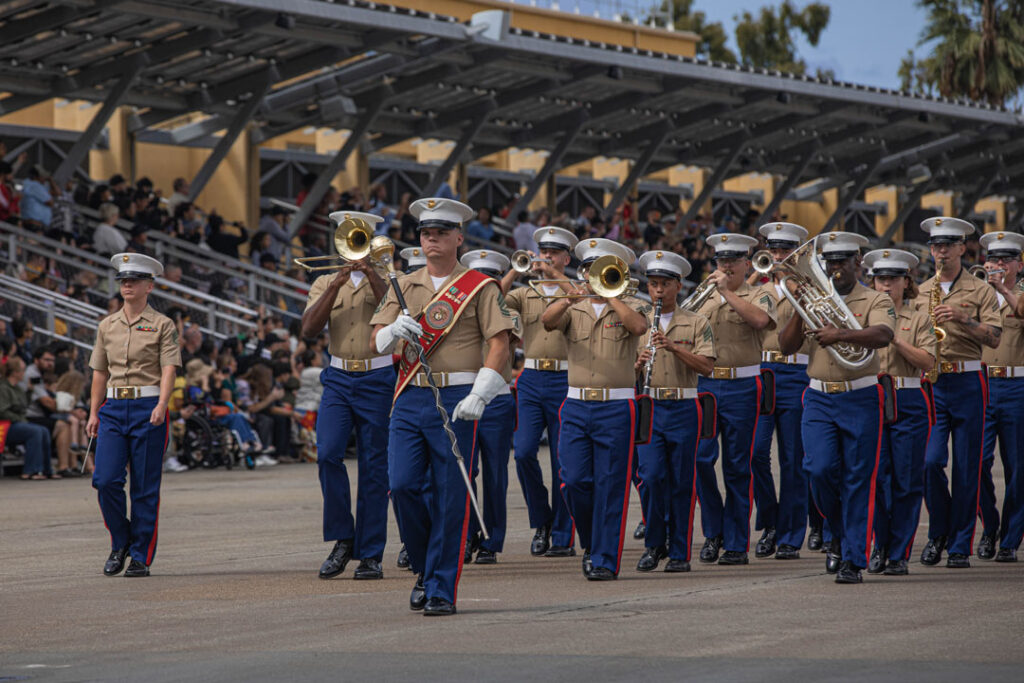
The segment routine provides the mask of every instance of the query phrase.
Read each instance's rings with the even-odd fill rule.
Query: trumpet
[[[1001,276],[1005,274],[1006,270],[1004,269],[994,269],[990,271],[986,269],[983,265],[978,264],[970,267],[968,271],[970,274],[982,280],[987,281],[991,275],[997,275]]]
[[[528,285],[546,301],[564,298],[617,298],[635,294],[639,285],[639,280],[629,277],[628,267],[624,261],[616,256],[609,254],[600,257],[591,263],[585,280],[567,280],[549,279],[531,280]],[[583,294],[564,292],[548,295],[540,288],[544,285],[563,284],[567,283],[579,288],[588,284],[593,294]]]
[[[368,222],[358,218],[349,218],[340,222],[335,230],[334,241],[337,254],[333,255],[303,257],[293,259],[294,263],[310,272],[314,272],[352,268],[352,262],[362,260],[371,254],[374,231]],[[310,264],[324,262],[322,266]]]
[[[771,253],[767,250],[758,250],[751,258],[752,267],[757,272],[763,275],[767,275],[771,273],[775,265],[775,260]]]
[[[551,259],[547,259],[534,257],[526,250],[517,250],[510,256],[511,265],[512,269],[519,273],[526,273],[531,271],[533,263],[552,263]]]

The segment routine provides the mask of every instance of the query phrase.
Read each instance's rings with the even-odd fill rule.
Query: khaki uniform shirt
[[[773,282],[762,285],[764,289],[775,293],[776,304],[776,318],[777,324],[774,328],[766,329],[763,333],[762,347],[764,351],[781,351],[778,339],[779,333],[789,320],[796,312],[792,305],[781,291],[781,287]],[[796,353],[807,355],[809,347],[806,340]]]
[[[953,282],[948,294],[943,293],[941,297],[942,304],[951,306],[955,310],[961,310],[967,313],[968,318],[998,328],[1003,324],[995,289],[990,285],[970,275],[964,268]],[[941,325],[947,335],[941,344],[940,354],[942,361],[957,362],[982,359],[982,344],[970,336],[965,325],[950,320]],[[929,311],[929,297],[932,286],[936,284],[936,278],[932,277],[920,286],[920,294],[915,301],[916,307],[926,313]]]
[[[715,358],[716,354],[714,337],[710,323],[704,316],[677,308],[674,312],[666,330],[662,329],[659,321],[652,320],[671,342],[689,352],[697,355]],[[651,376],[651,388],[697,388],[698,373],[667,349],[658,349],[655,354]]]
[[[173,321],[148,305],[138,318],[130,323],[123,309],[103,319],[98,325],[96,342],[89,363],[93,370],[109,373],[108,388],[132,386],[160,386],[162,368],[168,366],[182,366],[178,333]]]
[[[894,306],[889,296],[857,283],[852,290],[845,298],[846,305],[862,328],[882,325],[895,332],[896,319]],[[868,364],[859,370],[850,370],[838,364],[826,347],[819,346],[813,337],[809,337],[810,355],[807,373],[810,378],[822,381],[846,381],[879,374],[880,360],[877,350]]]
[[[634,366],[638,345],[643,338],[631,335],[609,302],[598,316],[595,312],[592,300],[584,299],[575,303],[566,311],[558,328],[568,341],[568,385],[579,388],[634,388],[636,380]],[[623,300],[627,305],[647,315],[651,307],[641,300],[630,297]]]
[[[331,355],[348,360],[366,360],[380,355],[371,341],[372,328],[370,322],[378,303],[365,273],[362,281],[357,288],[351,279],[339,289],[328,320],[328,327],[330,339],[329,348]],[[312,307],[328,289],[329,285],[335,274],[326,274],[315,280],[310,289],[307,301],[306,310]]]
[[[718,354],[715,367],[742,367],[760,364],[763,340],[767,329],[756,331],[748,325],[740,315],[726,302],[720,292],[711,295],[698,312],[708,318],[711,324]],[[777,323],[776,302],[774,291],[760,286],[751,286],[745,282],[734,292],[740,298],[767,313],[771,319],[770,328],[774,328]]]
[[[1000,343],[998,349],[992,349],[987,346],[983,348],[982,359],[988,366],[1019,366],[1024,365],[1024,322],[1004,300],[1000,309],[1002,317],[1002,330]]]
[[[930,319],[926,313],[913,308],[912,302],[908,302],[896,314],[895,338],[934,355],[936,341]],[[922,371],[913,365],[891,344],[884,348],[875,350],[879,357],[881,372],[897,377],[919,377]]]
[[[519,313],[522,323],[522,338],[525,357],[533,359],[539,358],[561,360],[567,360],[567,347],[564,335],[557,331],[546,331],[540,319],[547,305],[544,299],[529,287],[520,287],[510,291],[505,299],[510,310]]]
[[[493,282],[483,286],[471,300],[459,309],[460,316],[446,336],[429,358],[429,363],[433,372],[477,372],[482,368],[480,350],[484,341],[503,331],[515,331],[516,320],[508,309],[497,283]],[[457,263],[455,269],[436,291],[426,267],[399,277],[399,283],[412,317],[417,318],[434,297],[468,269]],[[392,290],[390,290],[370,320],[370,326],[391,324],[402,311]],[[395,352],[404,353],[405,342],[401,342]]]

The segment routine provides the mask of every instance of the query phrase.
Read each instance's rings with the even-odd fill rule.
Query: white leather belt
[[[1024,377],[1024,366],[1002,366],[990,365],[987,369],[989,378],[1019,378]]]
[[[635,399],[635,390],[632,388],[582,388],[569,386],[567,393],[567,398],[576,399],[586,401],[605,401]]]
[[[893,377],[894,385],[896,389],[913,389],[921,387],[921,379],[918,377]]]
[[[847,381],[823,381],[811,378],[809,383],[809,387],[817,391],[829,394],[840,393],[857,390],[876,385],[878,383],[877,378],[874,374],[856,379]]]
[[[108,387],[106,393],[107,399],[114,399],[118,400],[144,398],[159,397],[160,393],[160,386],[126,386],[124,387]]]
[[[971,372],[981,371],[982,367],[981,360],[974,360],[970,361],[940,361],[939,372],[943,374]]]
[[[786,356],[777,351],[762,351],[762,362],[783,364],[804,365],[809,364],[809,356],[805,354],[793,354]]]
[[[542,371],[568,371],[568,361],[555,359],[541,358],[526,358],[524,361],[524,368]]]
[[[651,389],[651,397],[655,400],[679,400],[696,399],[699,391],[695,388],[660,387]]]
[[[362,360],[344,359],[331,355],[331,367],[349,372],[365,372],[379,369],[391,366],[393,363],[392,355],[378,356],[370,359]]]
[[[754,377],[760,375],[760,365],[748,365],[750,366],[732,367],[714,367],[711,375],[711,379],[740,379]]]
[[[441,372],[432,374],[438,388],[470,384],[474,383],[477,373],[473,372]],[[428,381],[424,373],[418,372],[409,383],[413,386],[425,388],[429,387]]]

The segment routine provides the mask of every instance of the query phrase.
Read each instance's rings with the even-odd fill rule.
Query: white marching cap
[[[429,228],[437,228],[454,229],[461,228],[464,223],[472,218],[475,214],[474,210],[467,205],[452,199],[442,198],[424,198],[417,200],[411,204],[409,210],[412,216],[419,221],[418,229]]]
[[[479,249],[466,252],[461,258],[460,263],[467,268],[484,272],[487,274],[494,274],[500,276],[507,271],[510,266],[510,262],[509,258],[499,252],[483,249]]]
[[[146,255],[137,253],[120,253],[112,256],[110,262],[117,272],[114,279],[153,279],[164,274],[164,266],[156,259]]]
[[[980,245],[987,250],[988,255],[1004,255],[1011,256],[1015,254],[1019,256],[1024,249],[1024,235],[1013,233],[1001,231],[983,234],[980,238]]]
[[[734,233],[722,233],[709,236],[706,240],[707,244],[715,248],[715,258],[737,258],[748,257],[750,249],[758,244],[758,240],[750,236]]]
[[[401,250],[399,253],[400,258],[406,263],[407,270],[420,267],[425,266],[427,261],[425,255],[420,247],[408,247]]]
[[[579,240],[573,233],[568,230],[562,228],[550,226],[538,228],[533,234],[533,240],[537,244],[539,249],[548,248],[558,248],[570,251],[575,247]]]
[[[688,260],[680,255],[669,251],[658,250],[644,252],[638,259],[639,264],[644,270],[648,277],[653,276],[683,278],[690,274],[692,267]]]
[[[868,246],[871,242],[865,237],[855,233],[837,231],[819,234],[816,239],[821,246],[822,257],[827,260],[841,260],[860,252],[860,248]]]
[[[367,222],[370,226],[374,226],[384,220],[382,217],[375,214],[353,211],[344,210],[332,212],[329,216],[331,220],[340,225],[344,220],[357,219]]]
[[[910,252],[898,249],[877,249],[867,253],[863,258],[863,265],[870,271],[872,276],[892,276],[907,275],[919,264],[919,258]]]
[[[797,224],[785,222],[773,222],[761,226],[759,229],[760,234],[764,236],[769,245],[773,242],[785,242],[794,243],[798,245],[804,243],[807,239],[809,234],[807,229]]]
[[[636,262],[636,255],[633,250],[620,243],[604,238],[593,238],[580,241],[575,248],[575,255],[582,263],[588,263],[603,255],[613,255],[624,261],[628,266]]]
[[[969,235],[975,232],[975,227],[972,223],[958,218],[946,217],[934,217],[923,220],[920,226],[923,231],[929,233],[929,243],[945,243],[962,241]]]

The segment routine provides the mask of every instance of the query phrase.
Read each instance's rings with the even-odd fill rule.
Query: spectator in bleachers
[[[486,207],[482,207],[478,210],[477,217],[468,224],[466,230],[467,234],[488,241],[494,241],[495,231],[491,224],[492,220],[491,210]]]
[[[176,205],[172,227],[172,236],[198,245],[205,237],[205,229],[196,207],[192,202],[184,201]]]
[[[409,213],[410,204],[415,199],[410,192],[406,192],[401,195],[399,207],[396,213],[395,220],[399,221],[401,228],[401,241],[412,244],[418,244],[418,220]]]
[[[14,185],[13,174],[13,168],[8,162],[0,160],[0,221],[8,222],[20,216],[20,195],[17,191]]]
[[[583,207],[580,215],[576,220],[578,226],[588,231],[589,231],[596,217],[596,208],[590,205],[587,205]]]
[[[202,332],[197,324],[185,323],[181,337],[181,353],[183,365],[187,365],[190,360],[198,358],[208,365],[210,364],[210,359],[202,356],[202,349],[204,340]]]
[[[517,217],[518,222],[513,232],[513,236],[516,250],[527,250],[535,253],[539,250],[533,239],[533,234],[536,230],[537,226],[529,220],[529,213],[526,211],[520,211]]]
[[[288,220],[288,212],[282,207],[275,205],[262,218],[259,225],[259,230],[268,234],[270,238],[269,242],[261,251],[261,258],[263,253],[270,253],[279,261],[283,252],[290,246],[291,236],[285,227]]]
[[[300,182],[301,188],[298,193],[296,199],[296,203],[299,207],[303,204],[310,190],[317,180],[318,175],[313,172],[307,172],[301,177]]]
[[[250,389],[250,403],[244,406],[247,410],[262,444],[267,447],[267,452],[255,461],[258,466],[277,465],[279,460],[269,455],[270,451],[278,456],[288,456],[290,451],[291,429],[291,411],[281,406],[286,393],[283,386],[275,385],[272,369],[264,363],[255,363],[243,376]]]
[[[189,200],[189,182],[184,178],[179,177],[174,180],[172,185],[173,191],[167,202],[167,209],[170,215],[175,215],[178,205]]]
[[[10,421],[6,443],[10,446],[25,445],[24,467],[20,478],[38,480],[50,478],[59,479],[60,475],[53,473],[52,466],[50,436],[49,431],[44,427],[27,421],[25,413],[28,407],[28,400],[24,391],[18,387],[24,376],[25,370],[25,363],[19,357],[11,357],[2,368],[0,380],[0,420]]]
[[[111,201],[119,207],[123,211],[133,200],[131,188],[122,174],[116,174],[109,179],[109,188],[112,196]]]
[[[99,206],[101,221],[95,228],[92,239],[93,248],[97,253],[108,256],[125,251],[128,241],[123,234],[115,225],[119,217],[119,208],[111,202],[105,202]]]
[[[147,230],[160,230],[163,223],[164,217],[160,211],[157,203],[151,193],[140,189],[135,191],[131,202],[134,207],[134,215],[132,219],[135,227]]]
[[[78,472],[76,458],[80,457],[85,458],[88,439],[85,428],[88,420],[88,408],[84,395],[86,380],[83,374],[75,370],[69,370],[63,373],[58,372],[58,378],[53,388],[57,410],[57,419],[66,420],[69,425],[71,458],[69,472],[60,471],[63,476],[76,476]],[[87,462],[85,471],[91,471],[91,462]]]
[[[208,233],[207,242],[212,250],[231,258],[240,259],[238,248],[249,240],[248,232],[243,225],[237,222],[233,224],[238,230],[238,234],[233,234],[224,230],[224,219],[215,212],[208,217]]]
[[[387,191],[386,186],[382,183],[375,183],[370,186],[366,211],[375,215],[381,216],[384,220],[377,226],[377,234],[386,234],[387,230],[394,215],[393,211],[387,203]]]
[[[54,373],[55,356],[50,346],[37,348],[33,354],[33,363],[27,367],[19,386],[25,391],[28,402],[24,417],[30,422],[43,426],[51,434],[58,458],[58,471],[63,475],[70,467],[70,425],[68,421],[60,419],[53,387],[56,381]]]
[[[97,210],[105,203],[113,202],[114,196],[107,184],[99,184],[94,186],[88,197],[87,203],[90,208]]]
[[[22,182],[22,194],[20,206],[22,219],[25,226],[31,229],[42,230],[48,229],[51,225],[53,213],[53,195],[58,193],[58,189],[49,173],[39,165],[34,165],[30,168],[28,177]]]
[[[254,233],[249,243],[249,260],[254,265],[259,266],[261,257],[263,253],[268,252],[271,240],[269,233],[261,230]]]
[[[11,335],[14,341],[14,354],[22,359],[24,363],[28,363],[32,362],[32,356],[34,345],[34,327],[32,323],[24,318],[18,317],[12,319],[11,324]]]

